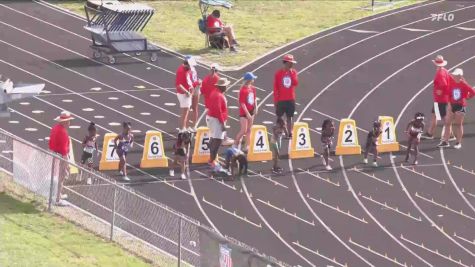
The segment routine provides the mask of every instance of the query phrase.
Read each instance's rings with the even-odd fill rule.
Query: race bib
[[[86,146],[85,148],[84,146],[84,152],[86,152],[92,154],[93,153],[95,148],[93,147]]]
[[[286,88],[290,88],[292,84],[292,81],[290,77],[288,76],[284,76],[283,79],[283,86]]]
[[[250,92],[252,93],[249,93],[247,99],[247,103],[250,105],[254,105],[254,93]]]
[[[219,28],[220,26],[220,24],[217,20],[214,24],[215,29],[216,28]]]
[[[453,99],[457,101],[461,99],[461,90],[459,88],[455,88],[452,92],[452,95]]]

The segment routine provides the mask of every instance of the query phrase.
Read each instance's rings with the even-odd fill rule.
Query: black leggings
[[[377,160],[378,155],[377,146],[375,143],[371,142],[367,142],[366,145],[364,155],[365,160],[368,156],[368,153],[372,153],[374,157],[374,162],[378,161]]]

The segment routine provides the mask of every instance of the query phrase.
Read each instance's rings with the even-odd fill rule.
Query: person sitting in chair
[[[211,35],[221,33],[225,36],[226,36],[229,42],[231,51],[236,51],[236,46],[238,46],[232,25],[226,25],[221,21],[220,16],[220,11],[218,10],[214,10],[207,18],[207,23],[208,33]]]

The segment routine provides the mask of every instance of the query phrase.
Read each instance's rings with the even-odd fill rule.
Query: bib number
[[[285,76],[283,79],[283,84],[285,88],[290,88],[292,84],[291,78],[289,76]]]
[[[454,89],[452,95],[453,95],[453,99],[457,101],[461,99],[461,90],[457,88],[458,89]]]

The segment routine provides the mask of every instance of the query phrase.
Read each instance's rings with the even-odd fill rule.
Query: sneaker
[[[455,136],[451,136],[449,139],[449,141],[456,141],[456,137]]]
[[[169,176],[174,177],[175,173],[174,170],[170,169],[169,172]]]
[[[446,147],[450,147],[450,144],[446,141],[442,141],[436,146],[441,148]]]
[[[366,158],[364,158],[363,162],[366,164],[368,164],[368,159]]]
[[[414,165],[418,165],[418,161],[416,159],[413,164]]]
[[[373,167],[378,167],[378,163],[376,162],[374,162],[372,163]]]
[[[230,49],[231,52],[238,52],[235,46],[231,46]]]
[[[187,178],[185,174],[183,172],[181,175],[181,179],[184,180],[188,179]]]
[[[430,134],[426,133],[424,133],[421,137],[422,139],[433,140],[434,138],[434,136]]]
[[[55,202],[54,204],[55,206],[64,207],[69,205],[66,201],[61,199],[61,200]]]
[[[124,175],[123,171],[119,171],[119,173],[122,177]]]
[[[86,181],[87,185],[91,185],[92,183],[92,178],[88,177],[90,178],[87,178],[87,183]]]
[[[325,168],[327,171],[331,171],[332,169],[333,168],[329,165],[326,165]]]
[[[235,46],[239,47],[241,45],[235,40],[233,40],[232,43],[233,46]]]
[[[123,179],[125,181],[130,181],[130,178],[127,176],[123,176],[122,180]]]
[[[279,167],[276,167],[272,169],[272,172],[275,174],[281,174],[283,172],[283,168]]]
[[[66,194],[61,194],[60,199],[62,199],[63,200],[68,198],[68,195]]]
[[[461,143],[457,142],[454,146],[455,149],[460,149],[462,147]]]

